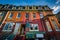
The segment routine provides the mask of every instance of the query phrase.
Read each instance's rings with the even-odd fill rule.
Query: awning
[[[26,34],[26,38],[35,38],[35,34]]]
[[[26,38],[43,38],[44,36],[44,32],[34,31],[30,31],[26,33]]]

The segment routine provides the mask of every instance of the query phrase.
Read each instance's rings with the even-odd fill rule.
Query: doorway
[[[25,24],[21,24],[20,35],[24,35],[25,27],[26,25]]]

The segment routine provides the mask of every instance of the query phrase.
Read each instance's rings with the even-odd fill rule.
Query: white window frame
[[[20,12],[20,17],[18,17],[18,13],[19,14],[18,12],[16,18],[20,18],[21,17],[21,13]]]
[[[7,30],[4,29],[7,23],[13,23],[14,26],[14,23],[12,22],[7,22],[4,26],[3,30],[1,31],[6,32],[11,32],[13,30],[8,30],[8,27]],[[9,24],[9,26],[10,26],[10,25]],[[13,27],[12,26],[12,28],[13,28]]]
[[[30,29],[30,31],[35,31],[39,31],[39,27],[37,27],[37,30],[33,29],[33,30]],[[30,28],[31,27],[32,24],[30,24]],[[34,23],[33,26],[35,25]],[[37,23],[37,25],[38,25],[38,24]]]
[[[9,16],[13,13],[10,12],[10,15],[7,17],[11,19],[12,17]]]
[[[44,17],[42,12],[41,14],[40,12],[40,18],[43,18]]]

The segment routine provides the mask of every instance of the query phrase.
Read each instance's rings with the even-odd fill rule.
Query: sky
[[[60,0],[0,0],[0,4],[10,4],[19,6],[20,5],[25,5],[23,6],[28,5],[46,5],[50,7],[52,10],[53,8],[53,13],[56,14],[60,11]]]

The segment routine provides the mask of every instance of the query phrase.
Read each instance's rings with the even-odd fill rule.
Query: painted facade
[[[52,10],[53,9],[51,9],[47,6],[16,6],[10,5],[5,5],[4,10],[8,12],[7,13],[4,20],[3,20],[1,28],[2,29],[1,32],[3,33],[7,33],[4,35],[9,34],[6,36],[7,37],[2,39],[15,40],[56,40],[54,39],[59,40],[60,39],[59,36],[60,31],[59,33],[60,29],[60,26],[58,22],[56,17],[53,15]],[[7,6],[7,10],[5,7]],[[2,8],[1,10],[3,11]],[[9,36],[8,37],[8,35],[9,35]],[[11,38],[11,36],[12,36],[12,37]]]

